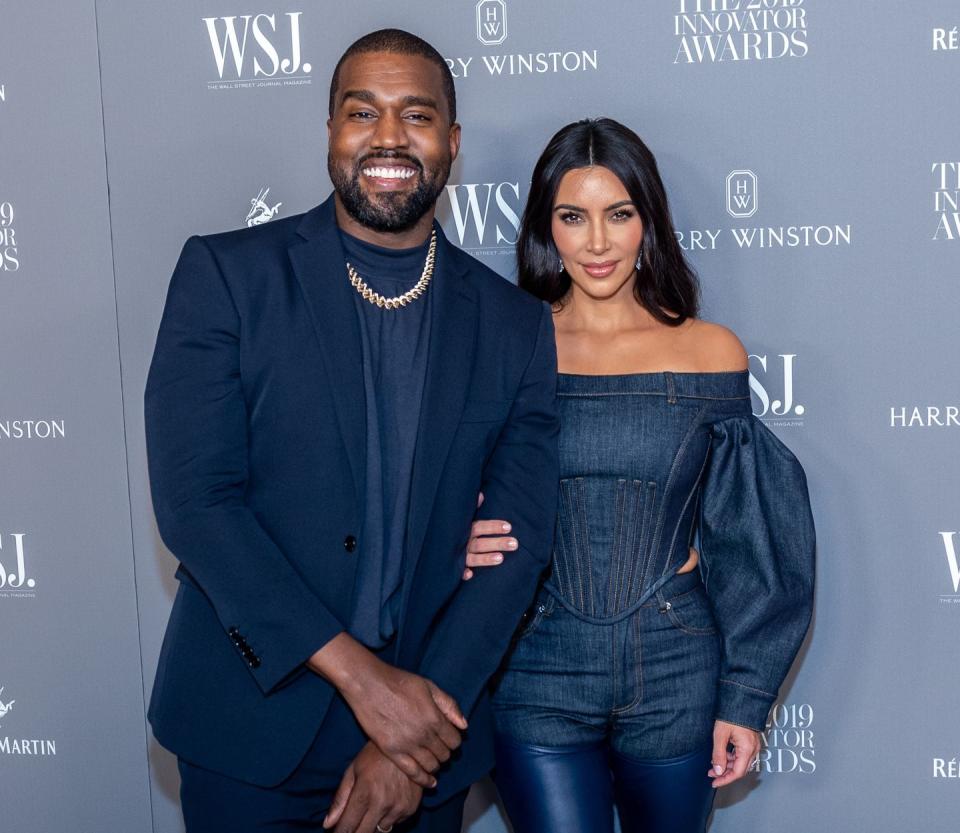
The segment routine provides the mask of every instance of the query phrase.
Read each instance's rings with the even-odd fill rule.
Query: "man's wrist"
[[[366,673],[375,657],[362,645],[345,632],[341,632],[315,652],[307,661],[308,668],[329,682],[339,691],[346,696],[363,687],[363,680],[369,677]]]

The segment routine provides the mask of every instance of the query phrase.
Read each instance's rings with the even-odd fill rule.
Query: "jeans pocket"
[[[663,603],[660,608],[660,612],[666,614],[670,622],[677,628],[685,633],[698,636],[713,635],[717,633],[716,625],[710,605],[702,585],[672,598]]]
[[[521,622],[514,635],[513,640],[518,642],[535,632],[545,620],[553,614],[557,603],[555,598],[551,593],[542,590],[538,595],[532,606],[524,613]]]

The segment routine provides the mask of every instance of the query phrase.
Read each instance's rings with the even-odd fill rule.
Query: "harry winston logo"
[[[734,170],[726,177],[726,209],[730,216],[737,218],[747,218],[752,216],[756,213],[758,206],[758,183],[756,174],[749,170]]]
[[[477,36],[480,43],[489,46],[502,44],[507,36],[507,13],[505,0],[478,0],[476,11]]]

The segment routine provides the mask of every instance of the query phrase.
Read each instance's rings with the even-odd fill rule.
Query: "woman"
[[[696,833],[704,829],[715,789],[743,776],[759,749],[759,731],[805,635],[812,609],[814,534],[803,470],[791,453],[751,413],[746,352],[733,332],[698,319],[698,285],[678,246],[654,157],[634,132],[607,118],[570,124],[554,136],[536,165],[518,243],[519,284],[553,305],[559,368],[561,494],[552,568],[507,657],[494,699],[497,721],[497,783],[516,832],[612,831],[615,805],[624,833]],[[468,568],[489,565],[517,544],[489,536],[499,522],[476,523],[468,549]]]

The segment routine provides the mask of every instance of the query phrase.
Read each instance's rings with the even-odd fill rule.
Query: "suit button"
[[[344,547],[348,553],[353,553],[356,549],[357,545],[357,541],[356,537],[352,535],[348,535],[344,540]]]

